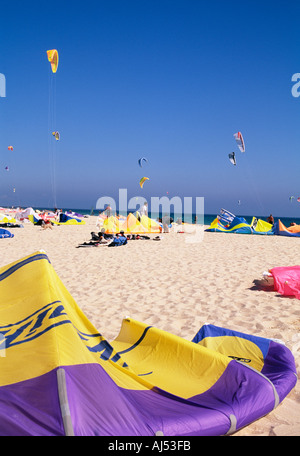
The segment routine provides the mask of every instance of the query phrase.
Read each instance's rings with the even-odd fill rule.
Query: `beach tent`
[[[0,228],[0,237],[1,239],[6,238],[10,238],[14,237],[14,234],[10,233],[11,232],[3,228]]]
[[[124,319],[119,336],[111,344],[99,333],[79,308],[55,272],[46,253],[41,250],[0,269],[0,335],[1,368],[0,373],[0,436],[58,436],[62,435],[95,436],[153,436],[158,434],[168,436],[221,435],[231,433],[267,413],[280,403],[297,382],[294,358],[288,348],[278,342],[238,334],[206,325],[194,340],[189,341],[128,318]],[[224,351],[224,343],[228,350]]]
[[[288,227],[288,228],[282,223],[280,219],[274,224],[274,232],[276,235],[292,237],[300,237],[300,225],[296,225]]]

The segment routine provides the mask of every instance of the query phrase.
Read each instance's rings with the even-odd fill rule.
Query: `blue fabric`
[[[257,336],[245,334],[240,332],[212,325],[203,325],[202,327],[194,337],[192,341],[193,342],[197,343],[207,337],[211,337],[228,336],[237,337],[248,340],[256,344],[260,349],[263,354],[264,358],[265,358],[268,352],[271,340]]]
[[[109,244],[109,248],[111,246],[119,246],[127,244],[127,237],[123,236],[118,236],[120,237],[115,237],[112,243]]]
[[[60,213],[59,220],[60,223],[64,223],[68,221],[69,220],[76,220],[77,222],[81,222],[81,220],[75,217],[72,217],[62,213]]]
[[[14,234],[10,233],[8,230],[4,229],[0,229],[0,238],[10,238],[14,237]]]

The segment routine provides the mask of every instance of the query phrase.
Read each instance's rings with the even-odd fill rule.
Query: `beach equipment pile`
[[[15,218],[23,222],[28,221],[35,225],[40,225],[41,221],[50,222],[55,225],[84,225],[85,221],[83,217],[79,214],[70,213],[66,212],[65,213],[61,212],[57,217],[57,214],[51,211],[43,211],[35,210],[31,207],[29,207],[16,213]]]
[[[268,235],[275,235],[295,237],[300,237],[300,225],[296,225],[286,228],[279,218],[273,225],[261,219],[253,217],[249,225],[245,218],[236,216],[221,208],[220,214],[213,220],[209,228],[204,231],[211,232],[219,232],[228,233],[245,234]]]
[[[205,324],[191,341],[126,317],[117,338],[110,343],[87,319],[59,278],[44,251],[38,251],[0,269],[0,332],[2,336],[0,343],[1,360],[0,383],[0,435],[9,436],[33,435],[38,436],[83,435],[120,436],[181,436],[230,434],[267,414],[281,402],[296,384],[296,367],[292,353],[283,343]]]

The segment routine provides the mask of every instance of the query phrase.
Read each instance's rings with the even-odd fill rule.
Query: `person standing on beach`
[[[267,222],[273,225],[274,223],[274,219],[271,213],[270,215],[267,219]]]
[[[162,219],[162,221],[164,233],[169,233],[169,229],[172,222],[173,222],[173,218],[172,218],[168,215],[166,213]]]
[[[146,215],[144,216],[148,216],[148,206],[146,201],[145,201],[143,206],[141,210],[141,216]]]

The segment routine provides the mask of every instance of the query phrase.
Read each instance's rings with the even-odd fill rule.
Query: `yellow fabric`
[[[206,337],[197,344],[222,354],[239,360],[249,366],[259,371],[263,368],[264,363],[264,359],[263,354],[257,345],[249,340],[240,337],[230,336],[222,336],[218,337]]]
[[[143,186],[146,180],[150,180],[149,179],[148,177],[143,177],[142,179],[141,177],[140,183],[140,187],[143,188]]]
[[[177,396],[188,398],[205,391],[219,379],[231,360],[226,356],[194,343],[131,319],[125,319],[118,337],[110,344],[96,330],[80,309],[57,275],[44,252],[37,252],[0,269],[0,333],[5,336],[5,344],[0,341],[1,368],[0,373],[0,386],[11,384],[42,375],[60,366],[93,363],[99,363],[117,385],[127,389],[148,390],[157,387]],[[104,350],[107,356],[103,360],[100,356]],[[103,347],[99,351],[99,343]]]
[[[255,229],[255,231],[260,232],[265,232],[270,231],[273,227],[273,225],[263,220],[259,219],[258,218],[257,223]],[[252,227],[254,222],[255,217],[253,217],[251,224]]]
[[[142,225],[146,230],[146,232],[151,233],[158,233],[162,231],[161,227],[155,220],[151,219],[145,215],[142,215],[140,222]]]
[[[214,384],[222,374],[231,360],[226,356],[217,353],[164,331],[151,327],[148,331],[146,325],[131,319],[124,319],[119,336],[111,344],[137,375],[167,391],[184,398],[188,398],[204,392]]]
[[[123,230],[125,234],[133,233],[134,234],[142,234],[146,232],[146,230],[143,226],[138,220],[132,213],[130,213],[124,222],[120,224],[120,231]]]
[[[47,55],[48,59],[51,64],[51,68],[53,73],[56,73],[57,71],[59,59],[58,53],[56,49],[52,49],[54,50],[49,50],[47,51]]]
[[[97,331],[80,309],[59,278],[44,253],[38,252],[0,269],[0,333],[5,335],[6,341],[0,345],[1,364],[0,377],[0,386],[26,380],[46,373],[59,366],[89,363],[100,363],[109,375],[121,386],[137,389],[145,389],[144,382],[128,374],[129,370],[122,367],[123,361],[112,362],[111,358],[116,354],[112,351],[108,361],[101,359],[99,353],[94,353],[86,347],[94,347],[105,339]]]
[[[106,233],[117,233],[121,230],[119,230],[120,223],[118,218],[113,216],[110,216],[103,221],[103,226],[102,226],[105,230]]]
[[[153,233],[157,233],[161,232],[161,228],[159,224],[154,220],[144,215],[141,217],[140,222],[134,214],[130,213],[126,218],[120,218],[113,216],[111,216],[103,220],[101,227],[101,229],[105,229],[105,233],[119,233],[120,231],[124,231],[124,234],[138,234]]]
[[[17,224],[17,222],[15,218],[8,216],[0,214],[0,223],[6,223]]]
[[[215,218],[212,223],[211,222],[210,228],[218,228],[218,218]]]
[[[57,222],[57,224],[62,225],[85,225],[85,220],[81,220],[79,221],[74,219],[70,219],[65,222]]]

